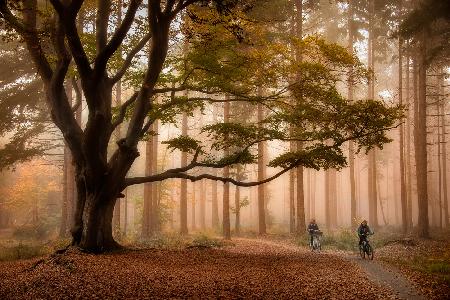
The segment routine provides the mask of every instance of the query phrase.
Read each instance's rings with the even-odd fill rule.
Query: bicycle
[[[359,249],[361,258],[364,259],[365,259],[366,254],[368,259],[373,260],[374,256],[374,252],[372,247],[369,242],[368,237],[368,235],[373,235],[373,233],[370,234],[366,234],[364,239],[361,245],[359,245]]]
[[[312,244],[310,244],[310,247],[312,251],[320,251],[321,249],[321,241],[322,232],[319,230],[314,230],[312,233]]]

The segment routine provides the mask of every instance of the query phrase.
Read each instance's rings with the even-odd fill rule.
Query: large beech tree
[[[8,1],[0,0],[0,19],[5,29],[19,34],[43,83],[46,97],[45,97],[53,122],[60,129],[74,160],[77,196],[72,230],[73,244],[89,251],[102,251],[117,247],[111,231],[114,205],[127,186],[178,177],[194,181],[206,178],[247,187],[267,182],[298,166],[317,168],[339,168],[347,164],[341,147],[348,140],[355,140],[359,147],[381,146],[389,140],[383,131],[393,127],[402,113],[375,100],[349,102],[338,93],[336,84],[348,77],[345,73],[352,66],[353,78],[363,79],[366,74],[356,58],[342,48],[313,37],[304,40],[295,39],[288,44],[301,47],[304,58],[301,62],[291,61],[290,50],[281,39],[272,39],[256,29],[257,38],[267,41],[257,45],[254,40],[248,44],[244,27],[253,23],[247,22],[253,16],[247,13],[253,9],[263,9],[271,1],[253,1],[250,7],[246,1],[166,0],[166,1],[149,0],[146,8],[142,0],[127,0],[122,22],[112,22],[112,1],[97,0],[95,17],[95,51],[88,51],[77,28],[77,19],[84,0],[51,0],[51,14],[41,12],[39,0]],[[209,102],[247,101],[256,105],[262,104],[272,111],[264,116],[259,125],[227,122],[204,126],[202,132],[207,138],[208,148],[194,138],[183,135],[165,142],[173,149],[190,152],[192,158],[186,165],[146,176],[129,178],[127,173],[138,155],[137,144],[145,137],[154,122],[161,119],[162,124],[175,121],[175,116]],[[200,167],[203,169],[219,169],[233,164],[248,164],[257,161],[254,148],[260,141],[302,142],[303,148],[296,151],[286,151],[270,161],[268,165],[280,168],[279,173],[258,182],[241,182],[230,175],[230,178],[207,173],[193,175],[190,170]],[[198,23],[193,26],[187,36],[196,51],[183,57],[181,76],[168,85],[165,71],[172,62],[166,59],[173,44],[168,42],[180,23],[182,11],[188,10],[187,17]],[[127,73],[133,64],[133,58],[149,43],[150,53],[135,93],[119,107],[113,108],[113,86]],[[72,107],[64,89],[64,83],[71,75],[72,64],[79,77],[88,112],[85,128],[81,128],[74,116],[75,107]],[[233,38],[224,43],[212,33],[209,39],[204,37],[198,24],[204,24],[202,14],[206,12],[215,27],[225,29]],[[119,48],[129,34],[136,34],[135,21],[145,14],[146,30],[128,51]],[[127,118],[128,128],[124,128],[115,148],[108,147],[108,144],[117,138],[112,134]],[[199,91],[203,96],[186,98],[175,94],[186,89]],[[125,56],[119,67],[111,65],[113,56],[120,51]],[[258,86],[265,85],[268,94],[258,95]],[[156,94],[169,95],[156,102]],[[198,51],[216,48],[214,53]],[[209,153],[221,153],[221,158]],[[294,75],[301,73],[299,81]],[[217,97],[226,94],[234,97]],[[199,35],[191,30],[197,28]]]

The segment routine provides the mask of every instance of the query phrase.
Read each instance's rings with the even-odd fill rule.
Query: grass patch
[[[4,246],[0,247],[0,261],[11,261],[23,259],[28,259],[41,256],[50,253],[50,248],[41,244],[30,244],[21,243],[11,246]]]
[[[187,247],[194,247],[213,248],[222,247],[226,245],[226,243],[221,239],[211,237],[208,235],[204,233],[200,233],[200,234],[195,235],[191,241],[189,246]]]

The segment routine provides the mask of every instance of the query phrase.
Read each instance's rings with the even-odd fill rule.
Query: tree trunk
[[[407,224],[408,230],[412,230],[413,225],[412,218],[412,201],[413,197],[412,190],[412,183],[411,160],[411,114],[410,87],[410,58],[409,53],[410,49],[408,40],[407,45],[406,68],[405,72],[406,78],[406,105],[408,108],[407,112],[406,127],[406,154],[407,152],[406,161],[407,189]]]
[[[224,238],[228,240],[231,239],[230,216],[229,200],[230,198],[230,182],[225,182],[223,189],[223,234]],[[224,123],[229,122],[230,114],[230,102],[224,102]],[[230,177],[230,172],[229,165],[223,169],[223,177]],[[229,151],[225,149],[225,157],[229,155]],[[227,98],[228,100],[228,95]]]
[[[153,199],[152,201],[154,184],[152,183],[144,183],[144,193],[143,214],[142,235],[145,239],[153,234],[152,222],[153,208]],[[145,168],[145,176],[153,175],[152,160],[154,148],[153,150],[153,144],[151,138],[144,144],[146,145]]]
[[[151,198],[152,202],[151,209],[152,207],[151,214],[151,228],[152,234],[160,231],[159,208],[159,191],[158,189],[159,183],[152,183],[152,196]],[[155,135],[151,136],[152,148],[152,160],[151,162],[152,174],[157,174],[158,170],[158,135],[159,131],[158,126],[158,122],[156,119],[152,126],[152,129]]]
[[[219,219],[218,198],[218,182],[216,181],[212,181],[211,186],[212,184],[212,204],[211,208],[212,210],[211,214],[212,222],[212,226],[215,230],[219,228]],[[213,110],[213,122],[217,124],[217,110],[218,110],[216,105],[214,105]],[[217,169],[213,169],[213,175],[217,176],[218,174]]]
[[[377,202],[376,165],[376,153],[375,149],[369,150],[368,161],[368,172],[369,212],[369,220],[373,228],[378,228],[378,213]],[[368,49],[368,64],[370,69],[374,72],[374,53],[375,55],[374,42],[375,39],[374,34],[374,19],[373,21],[374,13],[374,0],[370,0],[369,5],[369,26]],[[373,77],[369,79],[368,94],[368,99],[375,99],[375,89]]]
[[[69,163],[70,165],[69,158],[69,148],[65,144],[64,151],[64,155],[63,153],[64,158],[63,165],[63,181],[62,183],[63,187],[62,196],[61,215],[61,219],[59,235],[61,237],[66,237],[68,232],[68,204],[67,181],[68,183],[67,170]]]
[[[266,185],[262,184],[258,186],[258,231],[260,235],[266,234],[266,225],[265,196],[265,186]],[[262,181],[265,177],[265,162],[264,164],[265,156],[265,146],[263,141],[258,144],[258,181]],[[259,123],[263,120],[263,108],[261,104],[258,104],[258,110],[257,114]]]
[[[197,186],[196,182],[194,182],[190,185],[192,186],[191,201],[191,231],[195,231],[196,229],[196,184]]]
[[[205,230],[206,228],[206,185],[204,180],[201,180],[200,183],[200,225],[202,230]]]
[[[241,187],[237,186],[235,188],[235,233],[236,235],[240,235],[240,188]]]
[[[417,103],[418,110],[416,127],[417,131],[415,147],[416,147],[416,170],[417,182],[418,204],[419,217],[418,218],[418,233],[420,237],[429,238],[428,202],[427,179],[427,142],[426,105],[426,87],[427,81],[426,77],[427,73],[426,54],[426,33],[424,29],[420,34],[419,54],[418,87],[419,89]]]
[[[86,200],[83,217],[83,229],[78,246],[86,250],[94,252],[101,252],[119,247],[113,238],[112,231],[112,222],[114,206],[116,200],[116,196],[111,195],[103,197],[93,194],[88,194]]]
[[[184,235],[188,234],[187,217],[187,179],[181,179],[180,196],[180,233]],[[183,112],[182,121],[182,135],[187,136],[188,132],[188,127],[187,114]],[[181,158],[181,166],[183,167],[187,165],[187,153],[182,151]],[[187,91],[185,96],[187,97]]]
[[[290,233],[294,233],[295,231],[295,170],[290,170],[289,173],[289,215]],[[295,151],[294,143],[292,141],[290,151]]]
[[[399,128],[400,134],[400,141],[399,145],[400,157],[400,179],[401,201],[401,213],[402,219],[401,221],[403,234],[406,234],[408,229],[407,222],[407,200],[405,171],[404,150],[404,126],[402,121]],[[398,68],[399,84],[398,82],[399,88],[399,101],[400,105],[403,105],[403,82],[402,55],[403,55],[402,51],[403,43],[402,39],[399,39],[399,55]]]
[[[349,159],[350,189],[351,205],[350,216],[351,220],[350,224],[351,224],[353,228],[357,226],[356,213],[356,195],[355,172],[355,154],[354,145],[353,141],[349,141]],[[348,5],[348,15],[347,19],[348,33],[349,36],[348,41],[348,51],[353,54],[354,33],[353,18],[353,5],[352,0],[349,0]],[[350,75],[348,78],[348,100],[353,102],[354,94],[354,85],[352,75],[352,70],[350,70]]]
[[[441,109],[441,114],[440,116],[441,120],[442,140],[441,138],[442,144],[441,148],[442,152],[442,182],[443,192],[442,190],[443,196],[443,228],[449,228],[448,198],[447,189],[447,162],[446,139],[446,129],[445,125],[446,119],[445,117],[446,113],[446,109],[445,105],[444,96],[442,98],[440,101]],[[441,95],[445,95],[444,82],[444,72],[441,68],[440,81],[440,95]]]

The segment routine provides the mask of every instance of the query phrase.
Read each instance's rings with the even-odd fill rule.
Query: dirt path
[[[400,299],[404,299],[421,300],[426,298],[421,296],[410,282],[397,270],[392,267],[385,266],[376,260],[371,261],[366,259],[362,259],[356,255],[344,254],[340,254],[342,256],[358,265],[369,277],[372,280],[384,286],[389,287]]]
[[[425,297],[421,296],[415,288],[399,271],[392,267],[388,267],[375,260],[371,261],[366,259],[361,259],[357,254],[353,255],[347,253],[330,251],[326,251],[318,254],[337,255],[357,265],[367,274],[369,279],[384,287],[386,287],[395,294],[396,298],[402,299],[421,300],[427,299]],[[264,243],[270,245],[276,245],[292,251],[302,252],[309,251],[307,249],[284,243],[276,243],[272,241],[259,240],[260,243]],[[325,255],[324,259],[327,259]]]

